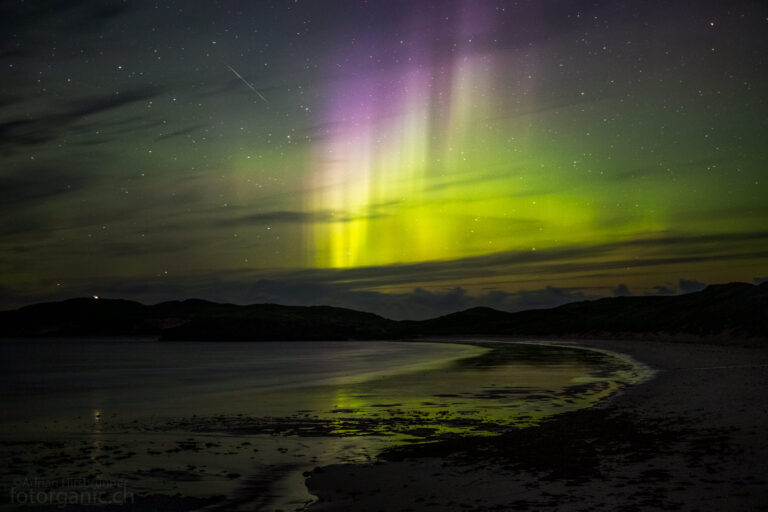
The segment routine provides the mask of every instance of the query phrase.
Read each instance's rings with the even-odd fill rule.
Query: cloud
[[[664,165],[658,165],[647,167],[640,167],[624,170],[613,170],[605,175],[607,179],[619,181],[628,181],[633,186],[637,186],[636,179],[663,177],[669,177],[671,167],[677,170],[673,173],[678,175],[687,170],[694,172],[698,172],[701,168],[705,168],[714,164],[726,164],[729,160],[724,157],[712,157],[706,158],[693,159],[687,158],[669,161]]]
[[[296,211],[272,211],[241,216],[239,217],[219,219],[215,221],[215,225],[220,226],[229,226],[252,225],[271,223],[296,223],[300,224],[322,222],[344,221],[344,217],[335,217],[333,212],[329,211],[312,212]]]
[[[645,294],[651,296],[668,296],[677,295],[677,291],[671,287],[666,285],[658,285],[651,288],[653,290]]]
[[[694,280],[680,279],[676,285],[668,283],[661,285],[654,286],[646,295],[661,296],[668,296],[698,292],[707,287],[707,284],[699,281]]]
[[[349,222],[363,219],[367,220],[384,216],[382,214],[376,213],[354,216],[349,216],[342,214],[338,214],[331,210],[311,211],[284,210],[282,211],[274,211],[244,215],[238,217],[224,218],[213,221],[213,225],[221,227],[232,226],[270,224],[306,224],[340,222]]]
[[[699,281],[693,280],[680,279],[678,284],[678,288],[681,293],[691,293],[700,291],[706,288],[707,284]]]
[[[156,96],[161,92],[161,88],[156,86],[142,86],[123,92],[107,95],[94,95],[69,102],[70,108],[68,115],[76,118],[96,114],[121,107],[125,105],[139,101],[150,99]]]
[[[159,141],[173,138],[180,137],[191,134],[200,129],[205,127],[205,125],[198,124],[196,125],[177,130],[167,133],[162,134],[155,139]]]
[[[707,283],[703,283],[699,281],[687,279],[680,279],[675,286],[669,283],[662,285],[654,286],[651,292],[645,294],[648,295],[678,295],[684,293],[690,293],[699,292],[707,287]]]
[[[613,295],[617,297],[632,296],[633,294],[625,284],[622,283],[612,290]]]
[[[102,95],[94,95],[75,100],[59,105],[59,112],[30,119],[24,118],[7,120],[0,123],[0,147],[34,146],[46,143],[61,137],[79,121],[89,116],[104,113],[136,102],[150,99],[161,93],[161,87],[139,87],[118,94]],[[126,121],[133,122],[134,118],[130,118]]]
[[[753,278],[753,282],[755,285],[759,285],[768,282],[768,276],[764,277],[757,277]]]
[[[508,298],[505,310],[519,310],[549,308],[573,302],[597,298],[596,296],[589,296],[578,289],[570,288],[563,288],[551,286],[546,286],[545,288],[530,291],[526,290],[511,294]]]
[[[17,205],[31,201],[39,201],[61,194],[66,193],[87,183],[91,176],[91,170],[83,167],[79,167],[77,162],[69,162],[69,165],[75,167],[76,171],[60,168],[54,163],[25,164],[11,172],[0,175],[0,206]],[[13,225],[4,227],[14,229]]]

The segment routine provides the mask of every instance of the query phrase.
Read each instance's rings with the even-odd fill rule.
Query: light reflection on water
[[[493,435],[505,429],[531,426],[554,414],[585,407],[644,377],[642,367],[609,353],[568,347],[513,343],[483,343],[473,346],[448,344],[368,342],[364,343],[284,344],[185,344],[137,345],[135,358],[120,344],[123,360],[97,364],[109,346],[99,346],[78,365],[71,356],[63,366],[76,369],[73,390],[46,391],[47,383],[30,387],[28,399],[51,408],[29,407],[31,415],[20,429],[6,422],[3,431],[9,441],[2,444],[3,459],[22,459],[1,476],[6,483],[11,476],[126,478],[136,492],[206,496],[224,493],[230,504],[257,508],[268,501],[252,489],[271,487],[270,507],[296,507],[310,500],[300,474],[317,466],[340,462],[370,462],[382,449],[401,443],[434,441],[449,435]],[[59,368],[37,351],[37,368],[54,374],[53,382],[66,383]],[[29,449],[12,443],[25,437],[27,441],[59,443],[46,451],[44,444],[35,449],[36,457],[19,457]],[[185,352],[171,364],[151,358],[146,351],[164,357],[181,347]],[[16,383],[17,398],[22,398],[29,374],[17,372],[24,379]],[[80,419],[67,414],[67,407],[88,407]],[[56,453],[56,464],[40,464],[45,456]],[[281,385],[270,385],[269,376],[282,375]]]
[[[620,388],[643,377],[643,370],[631,361],[620,359],[611,354],[562,346],[514,343],[485,345],[485,351],[473,357],[458,359],[448,366],[304,391],[303,398],[315,403],[315,409],[309,413],[290,415],[300,427],[302,418],[312,419],[304,427],[315,433],[324,426],[329,434],[391,436],[400,440],[420,441],[429,440],[447,433],[481,435],[493,434],[506,428],[530,426],[553,414],[588,406],[612,394]],[[248,421],[239,423],[239,430],[248,429]],[[260,425],[251,425],[257,431]]]

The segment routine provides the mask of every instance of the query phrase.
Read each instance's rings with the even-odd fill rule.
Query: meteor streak
[[[228,69],[233,73],[250,89],[263,101],[268,104],[269,102],[255,87],[246,80],[245,80],[243,76],[238,73],[234,68],[227,64],[225,64]]]

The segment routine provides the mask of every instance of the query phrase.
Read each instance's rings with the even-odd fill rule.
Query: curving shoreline
[[[758,510],[768,505],[768,441],[763,434],[767,429],[768,349],[654,342],[578,340],[577,346],[622,353],[657,370],[654,378],[625,389],[599,406],[559,415],[534,428],[523,429],[492,438],[467,438],[389,450],[379,462],[367,465],[325,467],[311,474],[307,482],[310,492],[320,498],[309,510],[582,510],[650,510],[669,509],[692,510]]]
[[[172,504],[187,509],[225,510],[236,504],[257,509],[356,510],[663,510],[759,510],[768,503],[768,413],[765,408],[768,388],[768,349],[633,341],[536,341],[472,339],[432,340],[509,349],[489,350],[460,364],[467,369],[491,366],[515,354],[528,363],[551,362],[580,348],[585,353],[577,357],[596,370],[582,381],[574,377],[572,388],[550,393],[566,411],[539,422],[539,426],[509,431],[508,425],[498,436],[459,436],[433,429],[425,418],[404,416],[399,409],[407,400],[401,393],[394,400],[339,403],[332,422],[303,413],[282,419],[237,415],[182,417],[141,426],[119,425],[110,417],[98,418],[99,430],[90,437],[67,444],[39,445],[28,456],[26,445],[4,444],[7,456],[19,456],[40,470],[71,467],[86,456],[118,470],[125,459],[151,470],[138,472],[132,477],[172,480],[182,493],[176,497],[166,493],[137,496],[136,510],[167,508]],[[310,449],[308,438],[325,437],[331,450],[349,450],[348,436],[353,430],[374,443],[383,428],[433,441],[425,444],[378,444],[338,459]],[[484,402],[516,397],[536,400],[529,391],[496,386],[468,395]],[[267,451],[255,441],[261,437],[276,440],[275,464],[266,464]],[[629,372],[626,382],[642,382],[627,386],[609,380],[617,369]],[[221,494],[211,495],[200,486],[212,479],[220,482]],[[599,402],[582,409],[572,399],[587,394]],[[354,384],[349,397],[368,395],[368,385]],[[519,350],[526,344],[555,346],[566,350]],[[410,389],[408,379],[421,377],[392,376],[399,389]],[[476,428],[470,419],[456,417],[450,424]],[[209,467],[184,470],[184,463],[199,464],[204,457]],[[237,488],[235,500],[225,498],[225,488]],[[386,379],[370,383],[380,394]],[[605,354],[617,359],[617,364],[603,364]],[[447,394],[449,403],[459,399],[460,394]],[[310,494],[320,498],[308,506]],[[653,369],[655,378],[642,380]],[[54,466],[42,461],[54,456]]]

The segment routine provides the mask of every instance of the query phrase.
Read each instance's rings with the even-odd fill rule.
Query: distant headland
[[[76,298],[58,302],[42,303],[0,313],[0,337],[134,336],[155,337],[165,340],[276,340],[347,340],[419,338],[437,336],[479,336],[638,339],[724,343],[759,345],[768,344],[768,284],[729,283],[709,286],[702,291],[676,296],[620,297],[576,302],[553,308],[509,313],[487,308],[474,308],[424,321],[395,321],[370,313],[328,306],[285,306],[273,304],[236,305],[215,303],[197,299],[146,305],[133,301],[102,298]]]

